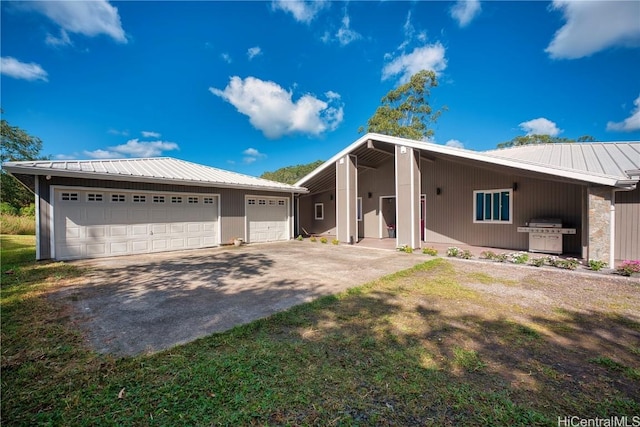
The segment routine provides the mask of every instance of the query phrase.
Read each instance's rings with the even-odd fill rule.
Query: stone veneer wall
[[[611,212],[611,200],[612,192],[609,187],[590,187],[588,190],[588,229],[589,254],[588,258],[591,260],[600,260],[608,262],[610,258],[611,240],[610,230]]]

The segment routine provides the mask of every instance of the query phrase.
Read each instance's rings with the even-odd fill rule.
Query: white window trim
[[[504,188],[502,189],[498,189],[476,190],[473,191],[473,209],[472,213],[473,217],[473,223],[482,224],[513,224],[513,190],[510,188]],[[488,219],[479,220],[476,218],[477,206],[477,194],[480,193],[486,194],[491,193],[493,197],[493,193],[500,193],[507,192],[509,199],[509,221],[501,220]],[[493,207],[493,199],[492,200],[492,209]]]
[[[358,196],[357,201],[356,211],[357,215],[357,221],[361,222],[362,220],[363,222],[363,213],[362,208],[363,198]]]
[[[317,220],[324,220],[324,203],[315,203],[314,206],[314,219]],[[321,214],[319,217],[318,212],[318,205],[321,209]]]

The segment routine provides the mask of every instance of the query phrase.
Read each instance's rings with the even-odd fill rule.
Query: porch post
[[[420,157],[420,151],[412,148],[397,145],[395,148],[395,170],[396,192],[396,229],[397,245],[402,246],[406,245],[412,248],[417,248],[421,247],[420,236],[420,206],[421,184]]]
[[[589,187],[588,192],[588,232],[589,238],[588,259],[605,261],[609,262],[612,255],[611,250],[611,228],[610,223],[611,219],[612,197],[613,192],[607,187]]]
[[[357,218],[357,158],[353,155],[345,155],[336,161],[336,238],[342,243],[347,243],[351,244],[357,242],[358,229]]]

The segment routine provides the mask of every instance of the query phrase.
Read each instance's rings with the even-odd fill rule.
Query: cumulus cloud
[[[118,9],[105,0],[94,0],[92,1],[31,1],[21,3],[20,8],[36,11],[46,16],[58,25],[66,32],[81,34],[91,37],[104,34],[121,43],[128,43],[118,13]],[[54,40],[48,36],[49,41]]]
[[[317,136],[327,131],[335,130],[343,119],[343,106],[340,101],[339,93],[331,92],[325,93],[326,102],[310,94],[303,95],[295,102],[292,98],[292,92],[286,90],[274,82],[270,81],[264,81],[254,77],[241,78],[234,75],[223,90],[211,87],[210,92],[231,104],[241,113],[249,117],[250,123],[267,137],[273,139],[295,133]]]
[[[262,54],[261,48],[259,46],[248,48],[247,55],[249,59],[250,60],[254,59],[253,58]]]
[[[390,56],[391,61],[384,66],[382,72],[382,81],[396,76],[400,76],[400,82],[403,83],[409,81],[412,75],[422,70],[432,70],[438,75],[447,67],[447,61],[445,57],[445,48],[440,42],[415,48],[411,53],[404,53],[396,57]]]
[[[458,0],[454,6],[450,10],[451,17],[458,22],[459,27],[464,27],[468,25],[481,11],[481,6],[479,0]]]
[[[272,2],[272,10],[281,10],[292,15],[296,21],[307,24],[314,20],[320,11],[329,6],[328,2],[324,0],[313,0],[309,1],[299,0],[276,0]]]
[[[48,74],[38,63],[24,63],[12,57],[2,57],[0,60],[0,72],[8,76],[18,79],[22,79],[31,81],[38,80],[48,81]]]
[[[106,150],[99,149],[92,151],[83,151],[84,155],[91,158],[102,159],[112,158],[135,157],[155,157],[159,156],[165,151],[179,150],[178,144],[173,142],[161,141],[140,141],[136,138],[128,141],[124,144],[110,147]]]
[[[456,139],[450,139],[444,144],[447,146],[457,148],[464,148],[464,144],[460,141]]]
[[[630,116],[625,119],[621,122],[608,122],[606,127],[607,131],[619,131],[628,132],[640,130],[640,96],[634,100],[634,108]]]
[[[160,138],[161,134],[157,132],[151,131],[142,131],[141,133],[143,137],[148,138]]]
[[[554,0],[552,9],[562,11],[566,23],[555,33],[554,37],[545,51],[554,59],[574,59],[584,57],[614,46],[640,46],[640,1],[586,1]]]
[[[253,148],[247,148],[247,149],[243,151],[243,162],[246,164],[250,164],[256,161],[261,158],[267,158],[266,154],[261,153],[257,149]]]
[[[556,136],[563,131],[557,127],[556,123],[553,122],[545,118],[539,118],[520,123],[519,127],[529,135],[543,135]]]

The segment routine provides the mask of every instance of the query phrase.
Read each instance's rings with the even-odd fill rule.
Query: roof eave
[[[38,168],[13,164],[4,164],[3,168],[12,174],[16,173],[29,175],[44,176],[53,176],[68,177],[90,179],[102,179],[114,181],[125,181],[166,184],[178,184],[195,186],[251,190],[258,191],[268,191],[288,193],[308,193],[308,189],[296,186],[285,187],[239,184],[209,181],[192,180],[171,178],[150,177],[135,175],[125,175],[95,172],[70,171],[66,170],[43,170]]]

